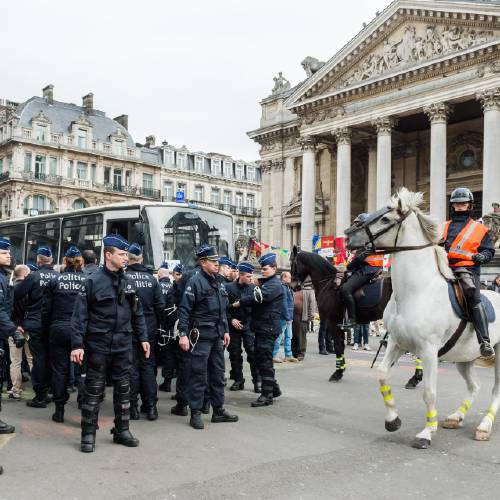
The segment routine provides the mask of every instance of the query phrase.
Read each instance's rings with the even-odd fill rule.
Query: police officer
[[[110,234],[103,239],[104,266],[87,277],[85,284],[81,289],[75,302],[71,323],[72,329],[72,345],[71,360],[81,365],[85,353],[87,370],[85,381],[85,393],[82,408],[82,425],[81,452],[93,452],[95,448],[95,440],[100,400],[104,393],[107,369],[110,369],[114,387],[113,395],[115,419],[112,431],[114,442],[131,447],[138,446],[139,442],[129,431],[130,403],[130,388],[129,381],[131,364],[133,336],[137,336],[142,346],[145,357],[149,357],[150,345],[141,303],[134,282],[124,274],[123,269],[127,262],[129,243],[118,234]]]
[[[64,256],[64,270],[51,280],[47,286],[46,305],[49,316],[49,327],[50,357],[52,376],[52,391],[55,404],[55,412],[52,416],[53,421],[60,423],[64,422],[64,407],[69,398],[68,387],[70,371],[71,336],[71,321],[74,305],[85,279],[83,272],[84,261],[80,250],[74,246],[70,246]],[[79,387],[79,401],[83,396],[81,387]]]
[[[281,391],[276,381],[272,355],[275,341],[280,334],[280,322],[283,304],[283,287],[276,274],[277,270],[276,255],[271,252],[262,256],[259,260],[262,275],[252,294],[246,295],[233,304],[233,308],[252,306],[252,313],[251,328],[255,335],[255,359],[262,382],[262,391],[260,397],[250,405],[254,407],[273,405],[273,397],[281,396]]]
[[[165,300],[160,285],[151,272],[143,264],[143,257],[140,245],[132,242],[128,250],[128,265],[126,273],[135,285],[142,307],[148,333],[149,344],[154,347],[157,343],[158,333],[158,327],[162,324],[165,311]],[[131,405],[130,412],[130,418],[137,421],[140,417],[138,406],[138,395],[141,394],[142,409],[147,415],[147,419],[152,421],[158,419],[157,402],[157,394],[158,388],[156,378],[156,351],[153,347],[150,352],[150,356],[146,358],[139,341],[134,341],[133,346],[133,356],[132,360],[130,401]]]
[[[481,355],[486,358],[491,358],[495,353],[490,343],[486,311],[480,297],[480,266],[489,262],[495,254],[494,246],[487,227],[472,218],[472,212],[474,200],[472,192],[467,188],[462,187],[456,189],[452,192],[450,200],[451,206],[451,220],[446,222],[444,230],[445,249],[448,253],[449,264],[455,275],[461,282],[467,304],[468,311],[474,326],[480,347]]]
[[[189,378],[187,392],[191,414],[190,425],[196,429],[203,429],[204,425],[201,416],[201,410],[203,406],[205,390],[208,381],[211,403],[213,407],[212,422],[237,422],[238,416],[229,414],[224,408],[224,354],[223,347],[229,345],[229,337],[226,313],[226,309],[228,304],[226,291],[224,285],[217,276],[219,266],[218,257],[214,247],[206,246],[202,252],[198,252],[201,271],[193,276],[188,282],[179,309],[178,315],[179,345],[185,351],[189,351]]]
[[[17,348],[22,348],[25,342],[21,327],[16,327],[11,319],[12,305],[12,298],[8,284],[9,278],[9,274],[8,269],[11,263],[10,241],[0,236],[0,412],[1,410],[1,403],[2,381],[5,355],[5,345],[9,336],[11,335]],[[15,427],[0,420],[0,434],[8,434],[15,432]]]
[[[347,280],[340,286],[340,292],[343,303],[346,306],[348,319],[342,326],[344,328],[352,328],[357,324],[356,303],[353,295],[355,291],[362,287],[373,279],[375,275],[381,271],[383,267],[383,263],[384,255],[372,254],[367,250],[363,250],[358,252],[352,260],[347,264],[347,271],[351,273]],[[365,213],[361,213],[354,221],[354,223],[363,223],[369,215]]]
[[[239,272],[239,276],[237,280],[226,285],[228,295],[230,304],[228,308],[227,317],[229,326],[230,342],[228,349],[232,372],[234,382],[230,388],[231,391],[238,391],[244,389],[242,343],[247,355],[247,360],[250,366],[255,393],[261,393],[260,377],[257,365],[254,358],[254,349],[255,337],[250,328],[252,309],[250,305],[243,307],[235,308],[231,307],[232,303],[239,300],[246,295],[252,295],[254,291],[253,278],[254,266],[248,262],[241,262],[237,267]]]
[[[234,282],[233,267],[236,268],[236,264],[232,260],[227,257],[221,257],[219,260],[219,274],[223,279],[224,283],[230,283]]]

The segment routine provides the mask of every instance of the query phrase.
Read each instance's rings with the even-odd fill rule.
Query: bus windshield
[[[194,250],[202,244],[209,244],[215,246],[220,255],[228,255],[233,246],[232,221],[232,216],[201,209],[181,206],[169,207],[152,206],[146,208],[147,219],[149,226],[150,236],[154,254],[160,253],[161,259],[171,261],[179,261],[187,267],[195,266]]]

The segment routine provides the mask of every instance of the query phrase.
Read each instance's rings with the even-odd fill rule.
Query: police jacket
[[[75,302],[71,321],[72,337],[72,349],[83,348],[84,344],[95,351],[107,354],[130,349],[133,336],[142,342],[148,341],[148,334],[141,303],[134,282],[122,270],[115,272],[108,270],[105,266],[94,273],[88,276],[77,297]]]
[[[9,276],[8,270],[4,268],[0,268],[0,340],[4,340],[16,332],[16,327],[11,318],[12,300],[11,289],[8,284]]]
[[[266,278],[259,279],[259,286],[254,288],[254,293],[243,297],[240,301],[241,307],[252,306],[252,319],[251,324],[254,331],[268,328],[275,329],[279,324],[281,316],[283,304],[283,289],[282,284],[276,275]]]
[[[444,246],[446,251],[449,253],[452,245],[456,239],[471,219],[469,212],[463,213],[454,212],[447,227]],[[489,262],[493,257],[495,253],[494,245],[488,232],[485,233],[478,246],[477,253],[483,254],[486,258],[485,263]],[[467,267],[476,274],[480,274],[480,265],[476,263]],[[449,258],[450,265],[453,267],[461,261],[457,259]]]
[[[290,287],[286,284],[282,283],[283,291],[283,308],[282,315],[281,319],[285,321],[293,321],[294,305],[293,293]]]
[[[26,278],[14,286],[14,303],[23,303],[24,307],[24,315],[18,324],[27,332],[40,334],[42,331],[42,310],[45,311],[44,296],[44,288],[42,288],[42,281],[45,285],[45,281],[40,277],[40,271],[35,271],[26,276]]]
[[[226,311],[228,303],[227,292],[224,284],[218,275],[212,276],[201,270],[191,278],[187,283],[178,312],[178,329],[181,335],[189,333],[192,328],[198,328],[201,336],[209,333],[216,334],[222,337],[224,333],[229,331],[227,322]]]
[[[68,334],[70,333],[71,321],[74,305],[79,292],[85,282],[86,276],[82,271],[77,272],[69,270],[65,271],[51,279],[46,288],[45,302],[49,319],[49,323],[51,331],[56,328],[66,328]]]
[[[165,324],[168,328],[172,328],[177,320],[178,318],[178,308],[181,302],[182,297],[179,286],[177,281],[174,281],[168,289],[165,296],[166,302],[165,312],[166,310]]]
[[[149,269],[142,264],[138,263],[127,267],[126,274],[134,283],[141,303],[148,332],[149,339],[153,341],[157,334],[157,330],[160,324],[162,324],[165,311],[165,306],[166,302],[160,285]]]
[[[188,282],[192,277],[200,272],[201,272],[201,267],[198,263],[195,267],[184,272],[181,278],[177,281],[177,285],[179,289],[179,292],[182,298]]]
[[[377,255],[369,255],[368,251],[363,251],[358,254],[348,263],[347,268],[348,271],[360,273],[364,275],[372,274],[378,272],[382,268],[383,262],[383,255],[375,256]],[[380,265],[372,265],[376,260],[380,260]]]
[[[158,280],[162,293],[162,294],[166,296],[168,292],[173,285],[169,277],[163,277]]]
[[[227,311],[227,319],[229,324],[229,328],[231,332],[247,333],[250,332],[250,324],[252,312],[252,308],[250,304],[245,306],[241,306],[238,308],[231,307],[231,304],[237,301],[241,301],[241,298],[247,295],[253,295],[253,291],[255,287],[253,284],[240,284],[238,280],[225,285],[227,291],[229,304]],[[231,319],[238,319],[243,325],[243,330],[237,330],[231,326]]]
[[[98,265],[94,263],[89,263],[91,264],[86,264],[83,270],[84,275],[89,275],[93,273],[99,269],[99,267]]]

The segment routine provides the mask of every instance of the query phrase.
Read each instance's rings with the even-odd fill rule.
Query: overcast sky
[[[125,113],[129,115],[129,129],[136,142],[143,142],[146,135],[154,134],[158,143],[165,140],[176,146],[186,145],[189,149],[207,152],[216,151],[249,161],[258,159],[258,146],[247,138],[246,132],[258,128],[260,116],[259,101],[270,94],[274,77],[280,70],[294,85],[306,76],[299,63],[308,55],[326,61],[362,28],[362,23],[371,21],[377,10],[384,10],[390,0],[218,0],[107,0],[76,2],[65,0],[23,0],[22,2],[4,1],[0,2],[2,68],[0,82],[0,98],[22,101],[34,95],[41,95],[41,88],[52,82],[56,100],[81,104],[81,97],[89,92],[94,92],[94,106],[112,117]]]

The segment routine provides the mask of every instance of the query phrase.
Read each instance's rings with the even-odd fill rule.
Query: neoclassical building
[[[261,101],[262,113],[260,127],[247,135],[261,145],[262,191],[262,240],[278,246],[289,247],[295,243],[310,251],[313,234],[341,236],[356,215],[363,211],[372,211],[386,203],[392,193],[402,186],[424,192],[431,213],[441,219],[446,219],[450,192],[458,186],[469,186],[475,194],[478,213],[490,213],[492,202],[500,202],[500,1],[457,0],[449,1],[395,0],[349,41],[326,64],[309,57],[302,62],[307,78],[293,88],[281,74],[276,78],[272,94]]]
[[[182,191],[186,201],[212,206],[229,211],[234,215],[236,236],[243,234],[252,236],[260,229],[259,216],[261,180],[260,168],[256,164],[234,159],[227,155],[189,151],[185,146],[177,148],[165,142],[156,146],[154,136],[148,136],[144,144],[136,144],[128,130],[128,115],[122,115],[113,119],[94,107],[93,94],[84,95],[81,106],[55,100],[53,85],[44,87],[42,97],[35,96],[22,103],[0,100],[0,219],[42,214],[137,199],[164,201],[175,201],[177,192]]]

